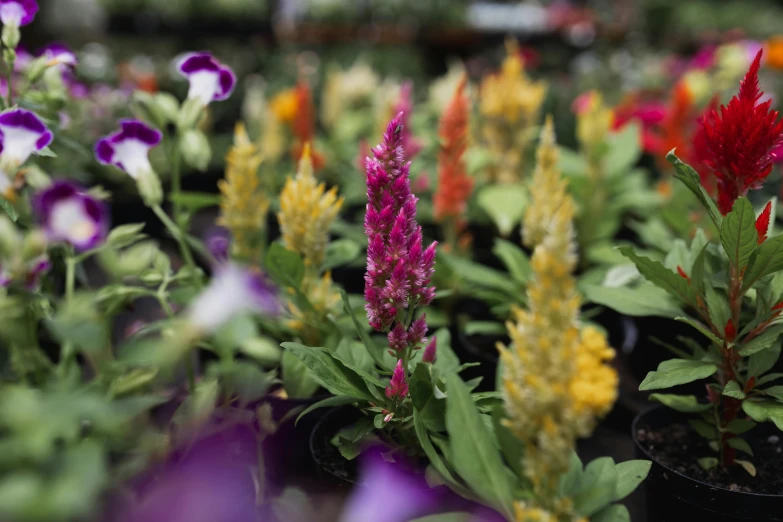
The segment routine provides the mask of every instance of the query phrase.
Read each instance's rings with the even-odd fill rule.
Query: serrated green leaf
[[[292,352],[306,366],[310,369],[323,386],[336,395],[344,395],[362,398],[374,402],[375,398],[369,391],[365,382],[356,372],[348,368],[344,364],[333,357],[326,349],[319,347],[309,347],[293,342],[281,343],[283,348]]]
[[[755,228],[755,214],[752,206],[746,198],[740,197],[735,202],[731,212],[724,218],[721,229],[721,242],[732,264],[739,272],[745,267],[758,242],[758,234]]]
[[[710,285],[706,283],[705,288],[705,296],[710,318],[714,325],[726,325],[730,317],[730,312],[727,299],[724,295],[720,294]]]
[[[733,448],[743,452],[751,456],[755,456],[752,449],[747,441],[741,438],[733,437],[728,440],[728,445]]]
[[[616,464],[616,468],[618,475],[617,483],[613,500],[618,501],[623,499],[632,493],[641,483],[647,476],[653,462],[645,460],[631,460]]]
[[[706,263],[705,260],[707,248],[710,245],[705,245],[700,251],[693,263],[690,274],[692,287],[693,287],[698,295],[704,294],[705,289],[705,267]]]
[[[511,475],[502,463],[502,459],[491,432],[484,422],[464,382],[455,374],[449,374],[446,378],[448,397],[446,403],[446,421],[455,469],[470,487],[483,499],[493,506],[502,510],[509,519],[512,510],[514,485],[510,481]]]
[[[746,270],[743,275],[743,282],[742,289],[746,290],[752,287],[758,280],[767,275],[781,271],[783,268],[783,234],[782,234],[769,239],[753,251]]]
[[[717,371],[717,366],[706,362],[681,359],[672,359],[661,363],[656,371],[649,372],[639,387],[641,391],[669,388],[674,386],[691,382],[711,376]]]
[[[709,403],[699,403],[696,397],[692,395],[663,394],[655,393],[650,395],[650,399],[661,403],[677,411],[688,413],[696,413],[708,410],[712,407]]]
[[[680,160],[674,153],[674,149],[668,153],[666,158],[675,167],[675,177],[684,183],[689,190],[694,194],[707,211],[708,214],[718,230],[722,230],[722,224],[723,218],[714,201],[702,186],[700,180],[698,173],[691,167]]]
[[[319,383],[312,372],[304,363],[289,350],[284,350],[282,354],[281,367],[281,375],[284,389],[288,396],[295,398],[306,398],[312,396],[319,387]]]
[[[688,324],[696,329],[704,335],[711,341],[715,344],[719,346],[723,346],[723,341],[714,334],[705,326],[700,322],[688,317],[676,317],[675,320],[683,323]]]
[[[727,383],[722,391],[722,395],[723,395],[741,400],[745,398],[745,394],[737,382],[733,380]]]
[[[619,247],[618,250],[636,264],[639,271],[647,280],[671,294],[685,303],[690,304],[695,304],[695,293],[686,279],[663,266],[661,263],[646,257],[637,255],[634,251],[632,247]]]
[[[740,355],[745,356],[749,356],[757,353],[772,347],[783,333],[783,325],[778,325],[768,328],[762,333],[747,343],[742,345],[739,351]]]

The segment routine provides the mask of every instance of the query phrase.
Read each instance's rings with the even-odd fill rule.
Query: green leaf
[[[739,353],[743,356],[749,356],[767,349],[773,346],[783,332],[783,325],[777,325],[768,328],[762,333],[747,343],[742,345]]]
[[[470,321],[464,324],[464,331],[465,335],[505,335],[507,331],[506,327],[503,323],[496,321]]]
[[[413,416],[414,422],[414,429],[422,449],[433,467],[450,486],[455,491],[464,495],[467,491],[455,477],[451,472],[441,456],[436,450],[433,445],[423,419],[422,412],[414,410]]]
[[[158,368],[136,368],[112,380],[108,392],[111,397],[117,397],[140,390],[153,382],[158,374]]]
[[[699,403],[696,397],[692,395],[663,394],[655,393],[650,395],[650,400],[657,401],[677,411],[688,413],[696,413],[705,411],[713,407],[708,403]]]
[[[735,459],[734,463],[741,466],[751,477],[756,477],[757,471],[755,467],[750,461],[738,459]]]
[[[347,293],[343,289],[339,289],[346,314],[351,318],[355,330],[365,347],[367,351],[375,363],[382,367],[384,367],[382,351],[373,342],[366,329],[361,327],[353,310]]]
[[[773,397],[779,401],[783,402],[783,386],[777,385],[779,386],[773,386],[769,388],[763,390],[764,394]]]
[[[783,268],[783,234],[782,234],[769,239],[753,251],[743,277],[743,284],[742,289],[746,290],[752,287],[758,280],[767,275],[781,271]]]
[[[177,194],[173,192],[169,194],[169,200],[191,211],[196,211],[207,207],[218,206],[220,203],[220,196],[216,194],[201,192],[193,192],[183,191]]]
[[[146,237],[146,234],[142,233],[143,228],[145,227],[145,223],[134,223],[130,224],[122,225],[111,230],[106,240],[107,244],[117,249],[123,248],[132,244]]]
[[[308,347],[294,342],[285,342],[280,345],[290,351],[306,366],[310,369],[323,386],[335,395],[344,395],[361,398],[374,402],[375,398],[369,391],[365,382],[356,372],[347,368],[344,364],[333,357],[326,349],[319,347]]]
[[[756,388],[763,385],[774,381],[778,379],[783,378],[783,373],[770,373],[756,380]],[[765,354],[766,352],[760,352]]]
[[[172,421],[176,426],[190,430],[205,423],[211,415],[215,407],[219,393],[219,388],[217,380],[210,379],[200,381],[196,384],[195,391],[190,395],[184,401],[174,414]]]
[[[712,342],[718,346],[722,346],[724,342],[714,334],[704,325],[698,321],[688,317],[676,317],[675,320],[681,322],[688,324],[693,327],[707,337]]]
[[[673,301],[667,292],[656,286],[644,284],[635,288],[621,287],[610,287],[595,285],[585,285],[581,287],[582,291],[587,299],[591,302],[602,305],[626,315],[641,317],[655,316],[673,318],[682,314],[682,309],[677,303]]]
[[[418,410],[423,410],[433,395],[433,385],[430,374],[429,364],[418,362],[411,378],[409,386],[410,392],[410,396],[414,406]]]
[[[698,434],[708,440],[717,440],[717,431],[714,425],[709,424],[703,420],[697,419],[692,419],[687,422]]]
[[[640,146],[641,142],[640,135],[640,128],[638,124],[633,123],[625,126],[621,130],[610,135],[608,142],[609,146],[608,152],[604,158],[604,169],[609,177],[615,177],[627,173],[638,161],[641,156],[642,151]]]
[[[302,417],[315,410],[326,407],[336,407],[354,403],[355,402],[364,402],[365,399],[345,396],[332,396],[312,404],[299,414],[295,422],[296,425]]]
[[[531,268],[529,259],[526,253],[517,245],[507,240],[500,238],[496,238],[492,251],[504,264],[506,268],[517,283],[526,283],[530,276],[531,272]]]
[[[649,372],[639,387],[640,391],[643,391],[668,388],[674,386],[691,382],[711,376],[717,371],[717,366],[706,362],[681,359],[673,359],[662,362],[658,367],[656,371]]]
[[[735,201],[732,211],[724,218],[721,229],[721,242],[733,267],[740,271],[745,267],[758,242],[758,234],[755,228],[755,214],[752,206],[746,198],[740,197]]]
[[[558,491],[561,496],[568,497],[572,496],[578,485],[583,473],[583,465],[576,451],[572,450],[569,460],[569,466],[567,472],[562,475],[558,487]]]
[[[711,285],[707,284],[705,287],[705,291],[706,303],[708,307],[709,315],[712,322],[717,325],[726,325],[730,317],[730,312],[726,296],[717,292]]]
[[[521,442],[502,422],[506,416],[503,404],[498,404],[493,409],[492,416],[494,431],[502,453],[506,462],[512,470],[516,473],[517,477],[523,477],[522,465],[522,461],[524,453],[524,448]]]
[[[726,431],[733,434],[738,435],[745,433],[757,425],[754,421],[747,419],[735,419],[730,421],[726,427]]]
[[[632,247],[619,247],[618,250],[636,264],[639,271],[647,280],[671,294],[687,304],[695,304],[695,293],[685,278],[663,266],[660,262],[655,261],[649,258],[637,255],[634,251]]]
[[[725,386],[722,392],[722,395],[742,400],[746,397],[745,393],[743,391],[740,387],[737,381],[731,380]]]
[[[675,177],[684,183],[689,190],[694,194],[704,207],[718,230],[722,230],[722,224],[723,218],[714,201],[702,186],[700,180],[698,173],[691,167],[683,162],[674,154],[674,149],[668,153],[666,158],[675,167]]]
[[[345,265],[357,259],[361,253],[362,247],[356,242],[350,239],[343,238],[329,242],[326,247],[324,261],[322,269],[327,271],[340,266]]]
[[[455,273],[456,277],[469,283],[488,288],[499,290],[504,293],[514,292],[514,285],[511,285],[507,274],[461,257],[455,255],[439,252],[438,259],[448,265]]]
[[[304,275],[305,269],[304,262],[299,254],[286,249],[282,244],[275,242],[270,246],[265,258],[265,267],[268,273],[279,285],[296,289],[300,287]]]
[[[742,404],[743,411],[752,419],[758,422],[772,421],[776,425],[779,430],[783,430],[783,403],[772,400],[744,400]]]
[[[41,157],[45,157],[58,158],[57,154],[52,151],[50,147],[47,146],[40,150],[35,153],[37,155]]]
[[[257,361],[261,364],[267,366],[277,366],[281,360],[283,351],[277,342],[270,338],[265,336],[258,336],[250,339],[245,339],[238,347],[239,352]]]
[[[281,374],[284,388],[288,396],[295,398],[306,398],[312,396],[319,387],[319,383],[311,371],[290,351],[283,351],[281,363]]]
[[[697,459],[697,462],[701,468],[705,470],[709,470],[718,466],[719,462],[717,458],[713,457],[704,457]]]
[[[585,468],[572,496],[574,511],[585,517],[589,517],[603,509],[613,501],[616,493],[619,473],[612,458],[608,457],[601,457],[590,462]]]
[[[616,468],[618,476],[617,483],[613,500],[618,501],[623,499],[632,493],[647,476],[652,465],[652,461],[642,460],[631,460],[616,464]]]
[[[751,456],[755,456],[752,449],[747,441],[741,438],[734,437],[728,440],[728,445],[733,448],[743,452]]]
[[[610,505],[590,518],[591,522],[630,522],[630,515],[627,508],[622,505]]]
[[[460,360],[451,347],[451,338],[449,328],[440,328],[435,332],[434,337],[436,338],[437,356],[435,363],[433,363],[433,368],[437,370],[441,376],[457,371],[460,366]]]
[[[516,225],[520,223],[526,209],[528,200],[528,193],[523,184],[500,184],[498,185],[487,185],[478,192],[476,199],[478,205],[492,220],[498,228],[501,235],[505,237],[509,236]]]
[[[491,433],[484,422],[464,382],[455,374],[450,374],[446,377],[448,396],[446,403],[446,421],[455,468],[459,474],[474,491],[491,505],[503,511],[509,519],[512,511],[514,486],[509,479],[510,475],[504,465]]]
[[[53,319],[46,320],[45,324],[54,337],[62,343],[69,342],[74,344],[80,349],[93,355],[98,354],[107,347],[109,339],[109,328],[105,319],[96,308],[93,294],[77,294],[74,298],[64,304],[57,312]]]
[[[705,259],[708,245],[705,245],[700,251],[692,265],[690,274],[692,286],[698,294],[703,294],[705,290],[705,266],[706,264]]]

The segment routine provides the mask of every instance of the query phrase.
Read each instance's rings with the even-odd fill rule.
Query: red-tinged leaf
[[[680,276],[690,282],[690,278],[689,277],[682,268],[681,266],[677,266],[677,271]]]
[[[736,337],[736,328],[734,324],[732,319],[730,319],[725,326],[724,331],[724,335],[727,341],[732,342]]]
[[[762,244],[767,238],[768,229],[769,229],[772,205],[769,201],[757,219],[755,225],[758,235],[758,244]]]
[[[747,393],[751,390],[752,390],[755,385],[756,380],[755,376],[751,376],[746,383],[744,392]]]

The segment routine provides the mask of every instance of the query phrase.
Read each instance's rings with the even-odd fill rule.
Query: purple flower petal
[[[0,0],[0,19],[3,25],[25,26],[33,21],[38,10],[38,5],[36,0]]]
[[[152,171],[148,156],[150,149],[158,145],[162,138],[161,132],[137,120],[120,120],[120,130],[98,141],[95,146],[96,159],[103,164],[116,166],[127,173],[136,180],[146,171]]]
[[[76,56],[66,45],[59,43],[52,43],[40,50],[39,56],[45,57],[50,63],[50,65],[63,65],[73,67],[77,65],[78,61]]]
[[[236,77],[232,69],[220,62],[209,52],[199,52],[186,55],[178,64],[178,69],[182,75],[189,79],[190,85],[188,99],[198,99],[205,105],[213,101],[221,101],[227,99],[231,94],[236,84]]]
[[[0,131],[3,137],[3,156],[17,167],[24,163],[30,155],[43,149],[52,142],[53,135],[36,114],[24,109],[15,109],[0,114]]]
[[[33,201],[33,208],[44,229],[47,236],[51,241],[62,241],[70,244],[78,251],[90,250],[101,244],[106,238],[108,231],[108,210],[102,202],[88,195],[77,185],[69,181],[57,181],[53,185],[39,193]]]

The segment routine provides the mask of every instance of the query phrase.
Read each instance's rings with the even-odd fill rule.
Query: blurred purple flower
[[[120,130],[98,141],[95,147],[95,154],[100,163],[117,167],[124,171],[133,178],[138,180],[146,174],[153,172],[148,156],[150,150],[159,144],[162,138],[161,132],[138,120],[126,119],[120,121]]]
[[[220,226],[214,226],[209,229],[206,234],[205,244],[208,250],[214,259],[218,264],[222,264],[228,261],[230,256],[231,240],[231,236],[230,232],[227,228]]]
[[[233,70],[220,62],[209,52],[195,52],[186,55],[178,64],[178,71],[189,80],[190,86],[187,98],[198,100],[202,105],[206,105],[213,101],[219,101],[227,99],[233,91],[237,80]]]
[[[33,21],[38,10],[38,5],[36,0],[0,0],[0,20],[3,25],[8,25],[20,27],[28,24]]]
[[[48,146],[52,141],[53,135],[38,116],[33,112],[23,109],[15,109],[0,114],[0,132],[2,136],[2,156],[3,164],[18,168],[34,153],[39,151]]]
[[[52,241],[61,241],[70,244],[78,251],[85,251],[95,248],[104,242],[108,232],[109,213],[104,203],[89,195],[78,185],[69,181],[61,180],[54,183],[37,194],[33,202],[33,208],[44,229],[48,239]]]
[[[40,50],[39,56],[47,58],[47,66],[70,67],[75,67],[78,62],[76,55],[66,45],[59,43],[51,43]]]

